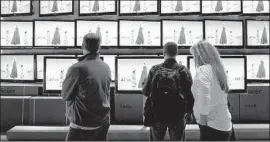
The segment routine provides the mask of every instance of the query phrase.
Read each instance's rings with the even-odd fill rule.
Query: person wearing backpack
[[[172,42],[167,42],[164,46],[163,52],[165,61],[163,63],[153,66],[150,70],[147,78],[143,86],[142,92],[147,98],[148,96],[145,106],[145,113],[144,111],[145,120],[144,122],[145,126],[150,126],[150,141],[159,141],[163,140],[168,127],[169,130],[170,140],[175,141],[181,141],[185,140],[185,131],[186,123],[185,116],[191,116],[193,109],[194,99],[191,92],[192,78],[189,70],[183,65],[179,65],[176,61],[176,57],[178,53],[178,47],[176,43]]]

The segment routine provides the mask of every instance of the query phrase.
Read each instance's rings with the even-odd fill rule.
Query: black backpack
[[[175,63],[171,69],[167,68],[164,67],[163,63],[160,68],[156,71],[153,77],[152,84],[152,96],[154,107],[155,120],[156,122],[165,123],[174,123],[178,122],[183,119],[186,113],[186,103],[184,95],[182,93],[182,89],[180,84],[181,78],[179,71],[184,67]]]

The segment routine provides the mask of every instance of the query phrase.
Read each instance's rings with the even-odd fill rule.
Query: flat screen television
[[[21,1],[15,0],[1,0],[1,17],[14,16],[31,15],[32,13],[32,0],[19,0]]]
[[[124,20],[120,20],[119,23],[119,44],[120,48],[123,47],[137,47],[160,48],[161,44],[161,25],[160,21],[146,21]]]
[[[49,47],[73,47],[74,49],[75,43],[75,22],[73,21],[40,21],[36,20],[35,22],[34,20],[34,34],[35,38],[34,43],[35,47],[40,47],[38,48],[44,47],[48,48]]]
[[[270,21],[261,21],[251,20],[247,20],[246,22],[247,40],[246,38],[247,44],[247,48],[269,48],[269,37],[270,39],[269,30],[269,25]]]
[[[205,15],[226,15],[237,14],[241,14],[242,12],[242,0],[202,0],[202,14]]]
[[[35,78],[35,74],[34,55],[15,55],[1,54],[1,82],[33,82]]]
[[[247,81],[250,82],[270,82],[269,75],[269,58],[270,58],[269,54],[264,54],[260,55],[258,54],[256,55],[247,55]]]
[[[75,55],[36,55],[36,69],[37,73],[36,77],[37,81],[42,81],[43,79],[44,71],[43,73],[44,69],[43,71],[44,65],[44,57],[48,56],[53,57],[58,57],[56,56],[65,57],[75,57]]]
[[[221,56],[223,64],[225,68],[226,72],[228,76],[228,81],[231,94],[232,93],[242,93],[246,92],[247,86],[247,69],[246,65],[247,61],[246,60],[246,56]],[[187,60],[188,64],[189,65],[187,65],[190,70],[191,74],[194,80],[194,78],[196,73],[195,64],[194,60],[192,56],[189,56]]]
[[[74,12],[74,1],[72,0],[39,0],[39,16],[49,16],[64,15],[73,14]]]
[[[17,48],[28,47],[32,47],[33,45],[33,22],[31,21],[1,21],[1,48]]]
[[[203,21],[179,21],[167,20],[163,20],[162,23],[162,33],[163,39],[162,41],[164,46],[167,42],[173,42],[177,43],[179,47],[185,48],[189,48],[197,42],[201,40],[203,40]]]
[[[230,20],[231,21],[225,20],[205,20],[204,23],[205,28],[204,29],[204,38],[210,42],[210,43],[219,48],[242,48],[244,47],[243,28],[243,21],[239,20],[234,20],[236,21]]]
[[[245,15],[269,15],[269,3],[270,5],[269,0],[243,0],[242,2],[243,6],[242,6],[243,8],[243,12],[241,12]]]
[[[78,0],[79,2],[79,15],[81,16],[92,15],[90,16],[101,15],[107,15],[116,14],[117,12],[117,0],[101,0],[103,1],[95,0]]]
[[[120,16],[127,15],[147,15],[158,14],[158,7],[159,9],[158,3],[159,5],[158,0],[119,0],[119,14]]]
[[[132,56],[123,57],[125,56],[120,56],[115,58],[116,62],[116,84],[115,82],[117,92],[123,92],[132,93],[132,92],[136,93],[140,93],[142,89],[143,85],[142,85],[149,72],[149,71],[153,65],[159,64],[164,62],[164,61],[163,57],[159,56],[140,56],[142,57],[137,56],[131,57]]]
[[[50,57],[48,56],[44,58],[44,78],[43,85],[44,93],[61,93],[62,88],[62,84],[66,76],[67,70],[68,72],[69,67],[78,62],[76,57]]]
[[[118,21],[101,21],[83,20],[77,20],[76,23],[76,27],[77,31],[76,35],[77,39],[77,46],[81,46],[83,41],[84,36],[88,33],[94,33],[100,36],[101,38],[101,45],[102,47],[113,48],[117,48],[118,46]]]
[[[201,12],[201,1],[199,0],[193,0],[189,1],[185,0],[161,0],[160,9],[161,10],[160,14],[163,15],[179,15],[196,14],[200,14]]]

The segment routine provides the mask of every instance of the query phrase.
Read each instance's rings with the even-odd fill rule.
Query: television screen
[[[202,14],[219,14],[234,13],[238,13],[242,12],[241,9],[241,0],[202,0]]]
[[[28,21],[22,22],[24,21],[1,21],[1,46],[16,46],[14,47],[23,46],[33,46],[33,22]]]
[[[127,21],[121,20],[120,22],[119,20],[119,25],[120,29],[119,33],[120,39],[120,46],[160,46],[161,44],[161,39],[160,22],[156,21]]]
[[[75,36],[75,26],[74,22],[70,21],[69,22],[65,21],[35,21],[35,46],[48,46],[61,47],[59,46],[70,47],[70,46],[74,47],[75,43],[74,44]]]
[[[96,0],[79,0],[79,11],[80,15],[88,15],[103,14],[112,13],[116,13],[116,0],[104,0],[100,1]]]
[[[205,39],[209,41],[212,44],[216,46],[243,46],[243,22],[241,21],[220,21],[210,20],[206,20],[205,23]]]
[[[1,55],[1,81],[5,80],[16,81],[34,81],[34,56],[32,55]]]
[[[37,71],[37,79],[39,80],[43,80],[43,76],[44,74],[43,70],[44,66],[44,57],[48,56],[52,57],[50,56],[57,56],[55,57],[59,56],[64,57],[62,56],[67,57],[76,57],[73,55],[37,55],[36,58],[37,62],[36,60],[37,67],[36,65]]]
[[[200,0],[185,1],[179,0],[161,0],[161,14],[177,14],[194,13],[200,13]]]
[[[187,67],[187,59],[188,55],[178,55],[176,58],[177,63],[186,67]]]
[[[51,15],[68,14],[72,14],[73,12],[73,0],[40,0],[40,10],[39,8],[40,12],[40,15]]]
[[[222,62],[225,68],[225,70],[228,76],[228,80],[230,91],[234,92],[235,91],[245,91],[246,87],[246,80],[245,82],[246,76],[246,72],[245,57],[243,56],[236,56],[238,57],[228,56],[226,57],[222,56]],[[189,57],[188,59],[190,71],[193,78],[194,79],[196,72],[194,59]]]
[[[270,10],[269,12],[269,0],[244,0],[242,1],[243,7],[243,13],[246,14],[269,14]]]
[[[44,92],[58,92],[60,93],[62,88],[62,84],[66,76],[67,70],[68,72],[69,67],[78,62],[76,57],[45,57],[45,65],[44,74],[45,78],[44,85]]]
[[[95,33],[101,37],[101,46],[118,46],[118,22],[116,21],[91,21],[77,20],[77,46],[81,46],[82,45],[83,37],[88,33]]]
[[[120,0],[120,10],[119,14],[121,15],[130,14],[140,14],[157,13],[158,11],[158,1],[156,0]]]
[[[118,57],[116,61],[117,73],[117,91],[141,91],[142,89],[142,85],[149,72],[149,71],[153,65],[159,64],[164,62],[164,61],[163,57],[141,57],[135,56],[137,57]]]
[[[174,42],[178,44],[178,46],[187,46],[189,47],[193,45],[197,42],[203,39],[203,22],[201,21],[167,21],[165,20],[161,22],[163,27],[162,26],[163,32],[162,30],[163,36],[163,45],[170,41]]]
[[[19,0],[21,1],[15,0],[1,0],[1,16],[12,15],[26,14],[30,14],[31,12],[31,0]]]
[[[269,49],[269,37],[270,39],[269,30],[269,25],[270,21],[259,21],[247,20],[247,46],[267,46],[267,44]]]
[[[111,78],[113,82],[115,79],[115,59],[116,55],[102,55],[104,59],[104,62],[107,63],[110,68],[111,72]]]
[[[269,55],[247,55],[247,79],[250,80],[261,80],[261,81],[265,80],[269,80]]]

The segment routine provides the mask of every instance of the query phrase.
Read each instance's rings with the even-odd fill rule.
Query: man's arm
[[[68,101],[73,99],[75,94],[74,94],[77,90],[78,92],[78,79],[79,81],[78,69],[77,69],[72,66],[72,67],[69,68],[64,81],[62,85],[62,90],[61,94],[62,98],[64,101]]]
[[[143,82],[143,87],[142,91],[143,95],[148,97],[151,93],[152,89],[152,83],[153,73],[152,68],[149,72],[148,76],[145,82]]]
[[[191,90],[192,83],[192,79],[190,71],[185,67],[183,67],[185,68],[180,71],[181,80],[180,85],[181,83],[183,93],[187,101],[187,111],[188,113],[192,113],[193,111],[194,100]]]

